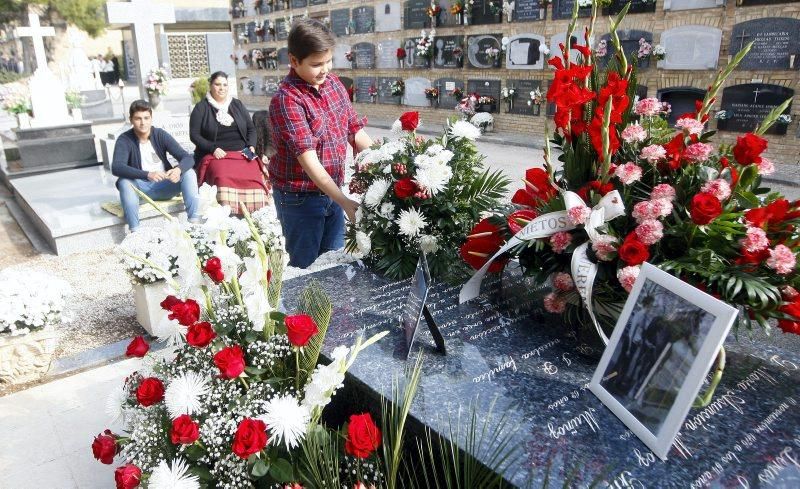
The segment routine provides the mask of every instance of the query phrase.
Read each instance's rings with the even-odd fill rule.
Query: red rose
[[[417,190],[417,186],[411,178],[403,178],[394,183],[394,191],[396,196],[401,199],[405,199],[410,197],[414,195]]]
[[[164,397],[164,385],[158,378],[150,377],[142,380],[136,391],[136,396],[137,400],[142,406],[147,407],[160,402]]]
[[[751,133],[748,133],[743,136],[737,137],[737,142],[733,149],[734,156],[738,163],[742,165],[756,164],[761,162],[761,155],[766,149],[769,143],[764,139]]]
[[[347,429],[348,433],[345,445],[345,449],[347,453],[358,458],[367,458],[381,445],[381,433],[368,412],[363,414],[351,415]]]
[[[126,356],[132,357],[136,357],[143,358],[149,350],[149,345],[142,336],[136,336],[130,343],[127,347],[126,352]]]
[[[690,214],[693,222],[699,225],[705,225],[709,223],[722,213],[722,203],[712,194],[702,192],[697,194],[692,198]]]
[[[186,326],[190,326],[199,320],[200,314],[200,308],[198,303],[190,298],[185,301],[179,301],[173,304],[170,309],[171,312],[168,317],[171,321],[177,319],[180,324]]]
[[[213,360],[215,364],[220,370],[220,377],[228,379],[234,379],[243,373],[246,365],[243,352],[239,345],[234,345],[222,349],[214,355]]]
[[[402,114],[399,119],[401,123],[403,131],[415,131],[419,124],[419,112],[415,111],[410,111]]]
[[[303,347],[308,343],[311,337],[318,333],[318,327],[311,316],[304,314],[286,316],[285,323],[287,330],[287,335],[291,344],[297,347]]]
[[[191,417],[187,414],[183,414],[172,421],[172,427],[170,433],[171,442],[176,445],[181,444],[193,444],[199,437],[199,424],[191,419]]]
[[[130,464],[129,464],[116,468],[114,475],[117,489],[133,489],[139,486],[141,478],[141,470],[136,465]]]
[[[187,343],[192,346],[199,348],[203,348],[209,345],[212,340],[217,336],[210,323],[206,322],[198,322],[189,327],[186,336]]]
[[[265,423],[261,420],[246,418],[239,423],[233,442],[232,451],[241,458],[246,459],[251,455],[258,453],[266,446],[268,440]]]
[[[221,283],[224,279],[224,274],[222,270],[222,266],[220,258],[214,256],[208,259],[203,269],[215,283]]]
[[[538,216],[538,214],[535,210],[529,209],[524,209],[522,210],[516,211],[510,214],[507,219],[509,228],[513,234],[517,233],[523,228],[532,220]]]
[[[108,465],[113,463],[113,459],[118,452],[116,437],[110,430],[106,429],[103,433],[96,436],[91,446],[94,458],[98,460],[102,463]]]
[[[172,306],[182,301],[173,295],[169,295],[160,303],[160,307],[165,310],[171,310]]]
[[[634,231],[627,236],[618,250],[618,257],[630,266],[639,265],[645,261],[650,257],[648,246],[641,242],[636,235]]]

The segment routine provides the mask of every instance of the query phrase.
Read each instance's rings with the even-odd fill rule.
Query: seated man
[[[152,127],[152,109],[147,101],[137,100],[130,105],[129,116],[133,128],[120,135],[116,143],[112,163],[112,174],[119,177],[116,185],[119,190],[121,202],[130,231],[135,232],[139,226],[138,212],[141,199],[131,186],[133,185],[150,198],[156,200],[166,200],[182,194],[189,221],[196,221],[198,208],[198,187],[196,174],[193,169],[194,159],[192,155],[184,150],[174,138],[162,128]],[[173,169],[167,159],[167,152],[180,163]]]

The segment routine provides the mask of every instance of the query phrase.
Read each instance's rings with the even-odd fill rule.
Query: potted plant
[[[398,59],[399,66],[401,69],[404,68],[405,59],[407,55],[406,51],[404,48],[400,47],[401,48],[397,48],[396,54],[396,58]]]
[[[405,88],[404,80],[398,79],[391,83],[390,87],[390,91],[393,96],[398,97],[398,105],[402,104],[402,98],[404,94]]]
[[[13,93],[3,99],[3,109],[10,113],[15,115],[18,123],[18,127],[22,129],[30,127],[31,107],[30,99],[25,95],[18,93]]]
[[[440,92],[438,88],[432,87],[425,89],[425,95],[428,100],[431,107],[438,107],[439,101],[439,96]]]
[[[489,132],[493,132],[493,116],[486,112],[478,112],[470,118],[470,123],[474,126],[480,129],[482,133]]]
[[[153,110],[156,110],[160,104],[161,96],[166,94],[167,83],[169,79],[169,77],[165,69],[160,68],[149,71],[144,85],[148,95],[149,102]]]
[[[19,384],[39,379],[48,372],[57,343],[58,336],[55,326],[64,321],[62,314],[66,305],[66,298],[71,292],[71,286],[64,281],[40,272],[29,270],[16,270],[6,269],[0,273],[0,383]]]

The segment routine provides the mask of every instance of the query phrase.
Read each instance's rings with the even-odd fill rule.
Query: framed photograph
[[[590,384],[590,389],[608,408],[662,460],[666,460],[667,454],[723,343],[738,312],[735,308],[709,295],[648,263],[644,263]]]

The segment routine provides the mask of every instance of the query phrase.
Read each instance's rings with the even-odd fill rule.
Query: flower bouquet
[[[453,98],[460,101],[463,99],[464,95],[463,91],[460,87],[455,87],[450,93],[449,91],[449,95]]]
[[[421,31],[421,37],[417,40],[417,44],[415,50],[415,55],[425,59],[428,66],[434,54],[434,48],[433,39],[435,35],[435,30],[432,29],[429,34],[424,30]]]
[[[476,112],[476,104],[479,96],[475,93],[464,96],[456,107],[456,111],[460,114],[463,120],[468,121]],[[463,94],[463,91],[456,89],[461,93]]]
[[[441,13],[442,9],[436,2],[436,0],[431,0],[430,5],[426,9],[426,15],[430,18],[430,27],[437,27],[439,22],[439,17]]]
[[[373,83],[368,89],[368,95],[369,95],[372,102],[374,103],[376,102],[376,98],[378,94],[378,90],[376,86]]]
[[[485,112],[478,112],[470,118],[470,123],[474,126],[480,129],[481,133],[487,132],[491,132],[493,129],[493,124],[494,120],[492,114]]]
[[[398,47],[396,51],[396,57],[398,61],[400,68],[403,68],[407,54],[405,49],[401,47]]]
[[[438,105],[438,103],[440,92],[438,88],[433,87],[431,88],[425,88],[425,95],[431,105],[431,106]]]
[[[516,95],[516,90],[512,87],[504,87],[501,91],[501,97],[503,101],[507,103],[509,113],[513,108],[513,102]]]
[[[3,109],[9,113],[17,115],[22,114],[28,114],[31,110],[31,104],[30,99],[28,96],[18,93],[12,93],[3,97]]]
[[[725,80],[750,50],[748,44],[712,82],[703,101],[697,103],[696,111],[678,116],[675,129],[664,132],[647,119],[659,119],[665,107],[656,99],[644,99],[633,105],[637,71],[624,57],[616,31],[628,8],[611,21],[610,33],[617,52],[605,72],[599,70],[587,45],[573,46],[582,55],[572,60],[567,50],[549,61],[556,71],[546,99],[556,104],[556,129],[545,150],[546,167],[527,170],[524,187],[513,196],[514,209],[505,215],[492,217],[478,224],[461,250],[462,258],[480,270],[461,294],[468,301],[485,270],[498,271],[509,258],[516,257],[527,274],[551,283],[554,290],[543,299],[546,311],[563,315],[569,323],[594,325],[600,338],[613,327],[644,260],[741,309],[737,325],[751,328],[755,323],[768,330],[771,318],[785,331],[800,333],[800,281],[796,269],[796,255],[800,249],[800,206],[761,186],[761,175],[773,172],[773,164],[762,155],[768,142],[761,137],[787,107],[790,100],[773,110],[755,132],[739,137],[735,146],[713,144],[714,131],[707,130],[708,114]],[[555,172],[550,162],[550,142],[562,152],[563,169]],[[594,16],[583,40],[591,38]],[[574,14],[568,37],[577,20]]]
[[[167,84],[169,77],[165,69],[161,68],[157,68],[150,71],[147,76],[145,82],[145,88],[148,94],[149,95],[160,96],[166,94]]]
[[[121,255],[121,260],[126,271],[134,283],[143,284],[150,284],[164,280],[168,277],[174,277],[177,273],[177,254],[172,239],[162,228],[148,226],[126,236],[118,248]]]
[[[401,79],[397,79],[391,83],[389,88],[392,96],[398,97],[398,104],[400,104],[405,91],[405,82]]]
[[[427,254],[432,275],[443,276],[458,260],[458,246],[483,212],[495,209],[508,183],[502,173],[483,170],[480,156],[473,141],[480,135],[478,129],[463,120],[448,124],[445,134],[435,139],[422,139],[415,132],[420,120],[418,112],[405,112],[394,128],[398,136],[359,154],[355,161],[354,175],[350,185],[351,193],[364,195],[354,223],[345,234],[347,251],[358,251],[378,270],[395,280],[412,276],[421,250]]]

